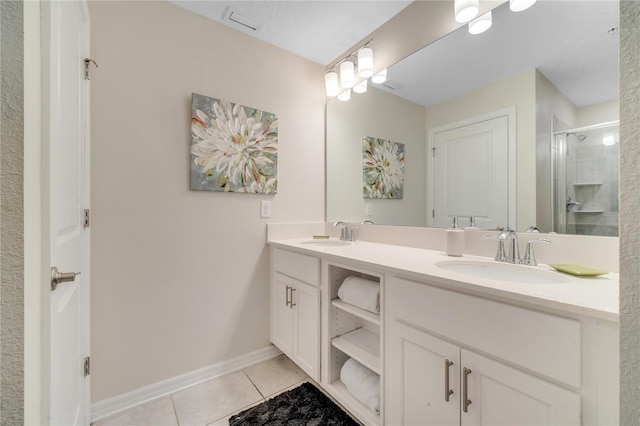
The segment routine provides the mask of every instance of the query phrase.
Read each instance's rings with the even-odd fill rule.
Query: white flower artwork
[[[370,137],[364,137],[363,142],[363,198],[393,199],[403,199],[404,168],[404,144],[394,142],[382,139]]]
[[[273,194],[277,192],[278,126],[276,114],[193,93],[192,97],[191,144],[191,189],[195,190]]]

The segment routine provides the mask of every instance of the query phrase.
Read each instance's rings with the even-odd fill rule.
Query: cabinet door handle
[[[293,292],[296,291],[296,288],[290,287],[291,294],[290,299],[290,305],[291,309],[294,309],[292,308],[298,304],[294,303],[293,302]]]
[[[454,391],[450,389],[450,378],[449,374],[450,368],[454,363],[450,361],[447,359],[445,359],[444,367],[445,381],[445,401],[449,403],[449,398],[454,392]]]
[[[285,293],[286,301],[285,306],[289,306],[290,302],[291,304],[290,297],[290,289],[292,288],[287,285],[286,288],[286,295]]]
[[[472,372],[471,370],[465,367],[463,369],[463,412],[468,412],[468,407],[472,402],[472,401],[468,399],[468,377]]]

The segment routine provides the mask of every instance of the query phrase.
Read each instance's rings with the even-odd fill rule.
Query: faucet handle
[[[529,240],[526,245],[525,255],[522,261],[522,264],[530,266],[537,266],[537,261],[536,261],[533,249],[533,243],[543,242],[544,243],[552,243],[547,239],[541,238],[539,239]]]
[[[504,238],[501,238],[501,235],[491,235],[489,236],[484,236],[483,239],[496,239],[498,242],[498,246],[496,255],[494,259],[496,261],[501,262],[505,262],[507,257],[506,254],[504,246]]]

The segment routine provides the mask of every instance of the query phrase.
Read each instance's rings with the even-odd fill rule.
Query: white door
[[[294,281],[294,286],[291,297],[294,310],[293,330],[294,338],[294,342],[293,361],[297,364],[314,380],[319,381],[320,377],[320,290],[316,288],[298,281]]]
[[[450,227],[454,216],[461,217],[461,226],[467,226],[469,216],[476,217],[476,226],[484,229],[494,229],[499,226],[515,228],[514,218],[510,216],[510,210],[515,211],[515,199],[510,199],[511,186],[515,185],[510,147],[510,118],[507,113],[490,118],[480,117],[430,131],[430,167],[429,198],[431,202],[429,209],[429,223],[435,227]]]
[[[86,425],[90,422],[89,401],[89,380],[85,372],[85,360],[89,353],[89,232],[85,225],[84,211],[89,207],[88,82],[84,77],[84,60],[89,54],[89,24],[87,4],[83,1],[42,1],[43,47],[43,72],[46,78],[43,87],[43,115],[45,119],[44,133],[45,145],[49,147],[48,154],[49,196],[45,201],[49,208],[50,250],[50,267],[69,274],[67,280],[50,291],[50,423],[57,425]]]
[[[440,426],[460,424],[459,355],[460,348],[456,346],[392,319],[389,334],[390,343],[389,358],[386,364],[385,423],[395,425],[429,425]]]
[[[461,365],[471,371],[466,378],[468,405],[461,417],[461,425],[533,425],[537,426],[550,425],[580,425],[581,404],[579,395],[566,389],[467,350],[461,349]],[[461,383],[464,389],[465,383],[464,376]]]

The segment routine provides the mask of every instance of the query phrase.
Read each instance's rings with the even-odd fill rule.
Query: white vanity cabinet
[[[271,250],[271,341],[311,377],[316,381],[320,379],[320,262],[318,258],[274,248]]]
[[[392,425],[468,425],[519,424],[552,425],[617,424],[617,414],[613,405],[617,399],[617,388],[606,388],[614,382],[603,369],[610,368],[609,373],[617,372],[617,357],[604,355],[605,341],[614,342],[610,330],[598,330],[596,324],[472,296],[393,276],[386,279],[386,306],[385,423]]]

